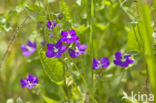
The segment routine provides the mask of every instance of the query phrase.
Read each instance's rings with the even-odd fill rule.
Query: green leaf
[[[96,27],[103,31],[107,29],[108,26],[106,25],[101,24],[97,23],[99,24],[95,24]]]
[[[39,12],[42,8],[36,5],[31,5],[33,6],[28,6],[25,8],[31,12]]]
[[[31,5],[33,6],[27,6],[26,8],[27,12],[31,15],[33,20],[37,21],[42,22],[45,20],[46,20],[46,16],[45,16],[43,11],[45,10],[41,7],[36,5]]]
[[[123,99],[121,103],[133,103],[130,99],[126,98],[124,99]]]
[[[60,59],[54,58],[47,58],[45,54],[45,51],[40,51],[40,59],[42,63],[43,67],[43,68],[45,72],[48,76],[51,81],[59,85],[61,85],[63,83],[64,79],[64,78],[63,63],[58,60]]]
[[[16,101],[16,103],[23,103],[22,99],[19,97]]]
[[[140,24],[138,24],[134,27],[132,27],[128,34],[128,39],[127,46],[126,50],[130,51],[134,51],[141,52],[143,49],[143,43],[142,34],[141,36],[140,31],[138,27]]]
[[[46,102],[47,103],[60,103],[56,101],[51,99],[52,98],[49,98],[45,96],[43,97]]]
[[[72,28],[79,34],[81,34],[85,32],[85,31],[89,28],[84,25],[83,25],[77,28]]]

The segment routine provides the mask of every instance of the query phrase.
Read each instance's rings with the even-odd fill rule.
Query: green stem
[[[92,62],[93,57],[94,53],[93,49],[94,51],[93,46],[93,29],[94,15],[94,2],[95,1],[91,0],[91,5],[90,3],[91,8],[90,13],[91,13],[90,22],[90,55],[91,59],[90,57],[90,62]],[[94,72],[91,66],[91,71],[92,75],[91,73],[92,77],[92,81],[91,79],[92,83],[92,87],[91,88],[92,92],[92,96],[93,98],[92,98],[94,102],[94,73]]]
[[[66,80],[66,71],[65,64],[63,62],[63,66],[64,76],[64,81],[66,93],[67,98],[68,102],[69,103],[70,103],[70,100],[68,90],[68,86]]]

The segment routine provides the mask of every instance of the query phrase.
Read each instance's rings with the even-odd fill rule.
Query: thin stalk
[[[25,23],[30,17],[31,16],[29,16],[25,17],[25,19],[23,21],[16,29],[13,33],[13,34],[10,40],[9,41],[7,48],[0,61],[0,70],[2,68],[2,64],[3,64],[7,56],[7,55],[9,52],[12,46],[15,41],[16,38],[19,31],[23,26]]]
[[[89,40],[90,48],[90,54],[89,52],[90,56],[89,65],[92,65],[90,63],[92,62],[93,54],[94,53],[93,50],[94,50],[93,47],[93,27],[94,13],[94,4],[93,0],[85,0],[83,1],[85,5],[85,11],[86,9],[88,21],[90,26],[89,25],[90,29],[90,39],[89,37],[90,41]],[[89,98],[93,101],[91,102],[94,102],[94,94],[93,96],[94,91],[94,87],[93,83],[94,85],[93,79],[94,73],[92,67],[90,67],[91,71],[91,78],[92,86],[87,88],[89,88],[89,92],[88,90],[89,94]]]
[[[70,100],[68,90],[68,86],[66,80],[66,71],[65,64],[63,62],[63,66],[64,76],[64,81],[66,93],[67,98],[68,102],[69,103],[70,103]]]
[[[54,27],[53,21],[53,19],[55,14],[51,13],[50,10],[51,12],[50,7],[48,1],[49,0],[46,0],[47,10],[47,14],[49,17],[49,18],[51,21],[52,26]],[[55,30],[56,29],[54,28],[54,33],[57,34],[58,29],[56,27],[57,31]],[[52,14],[52,15],[51,16],[51,14]]]
[[[91,13],[90,22],[90,60],[91,62],[94,54],[94,53],[93,49],[94,51],[93,46],[93,26],[94,22],[93,24],[94,20],[94,2],[95,1],[91,0],[91,6],[90,4],[91,8],[90,13]],[[91,80],[92,78],[91,82],[92,80],[92,87],[91,88],[92,92],[92,96],[93,98],[92,98],[94,102],[94,73],[94,72],[92,68],[91,66],[91,71],[92,75],[91,73],[92,77]]]

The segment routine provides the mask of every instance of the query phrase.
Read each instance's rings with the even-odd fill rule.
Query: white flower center
[[[32,51],[33,48],[28,46],[27,47],[28,51]]]
[[[69,35],[68,33],[67,38],[70,39],[71,37],[70,33]]]
[[[99,68],[100,67],[102,66],[102,65],[100,61],[98,63]]]
[[[54,48],[54,52],[57,53],[58,51],[58,50],[55,46]]]
[[[33,85],[32,84],[29,80],[28,83],[29,85]]]
[[[79,52],[78,46],[77,48],[76,46],[75,52]]]
[[[124,62],[126,61],[126,58],[122,58],[121,61]]]

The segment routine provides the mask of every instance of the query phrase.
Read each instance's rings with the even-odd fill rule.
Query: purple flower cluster
[[[58,58],[62,56],[62,52],[63,53],[66,51],[67,47],[62,45],[62,43],[60,39],[56,44],[47,44],[47,46],[48,52],[47,50],[46,55],[48,58],[55,57],[53,58]]]
[[[82,54],[85,54],[85,51],[87,47],[87,45],[81,45],[80,41],[79,40],[78,42],[79,38],[76,34],[76,31],[74,30],[70,30],[69,32],[67,31],[62,31],[61,34],[62,37],[60,38],[56,44],[47,44],[47,49],[46,56],[49,58],[53,58],[51,57],[57,58],[61,57],[64,52],[68,49],[69,56],[72,58],[76,58]],[[51,31],[53,28],[54,27],[58,24],[57,23],[53,21],[53,25],[54,25],[53,27],[51,21],[48,21],[47,26]],[[68,48],[70,44],[74,43],[75,41],[76,46],[72,48]],[[63,43],[63,42],[67,44],[68,44],[68,46],[64,46]]]
[[[85,54],[85,51],[87,47],[87,45],[81,45],[80,41],[79,40],[78,42],[79,38],[76,34],[76,31],[74,30],[70,30],[69,32],[67,31],[62,31],[61,34],[62,37],[58,40],[56,44],[50,44],[52,43],[47,44],[47,50],[46,55],[48,58],[52,58],[52,57],[56,58],[60,58],[64,52],[68,49],[69,56],[72,58],[75,58],[81,55],[81,54]],[[26,78],[26,79],[21,78],[20,83],[22,88],[26,87],[30,89],[34,88],[32,87],[38,84],[38,78],[33,76],[34,75],[29,74]],[[29,56],[35,52],[37,47],[35,42],[31,42],[29,39],[26,45],[21,45],[21,49],[23,53],[23,56]],[[48,29],[53,30],[57,25],[57,23],[56,22],[52,20],[51,22],[50,19],[47,23],[47,25]],[[72,47],[73,48],[68,48],[69,46],[71,47],[70,44],[73,45],[74,42],[76,46]],[[68,46],[63,45],[63,42],[69,45],[66,45]],[[43,44],[46,44],[42,42],[41,44],[45,45]]]
[[[85,51],[87,47],[87,45],[85,44],[82,45],[79,40],[79,38],[76,34],[76,32],[75,30],[72,30],[68,31],[62,31],[59,39],[56,44],[47,43],[47,48],[46,54],[45,52],[46,57],[50,58],[54,57],[55,58],[59,58],[63,55],[62,54],[66,52],[66,50],[67,50],[70,57],[72,58],[76,58],[80,56],[81,54],[85,54],[86,53]],[[131,59],[130,60],[131,55],[128,55],[122,56],[122,53],[120,52],[116,52],[115,55],[115,59],[113,61],[115,65],[123,67],[127,67],[135,61]],[[21,85],[22,88],[27,87],[28,89],[32,89],[33,87],[34,86],[38,84],[38,78],[30,74],[24,80],[23,77],[20,81]],[[36,51],[37,46],[35,42],[31,42],[29,39],[26,45],[21,45],[21,49],[23,53],[23,56],[29,56]],[[102,67],[102,68],[106,68],[110,65],[110,61],[109,58],[105,57],[104,57],[99,60],[95,58],[93,58],[92,65],[94,70],[98,69]],[[51,22],[50,19],[47,23],[47,25],[48,29],[53,30],[57,25],[57,23],[56,22],[52,20]],[[46,44],[46,43],[42,42],[43,45]]]
[[[131,55],[126,55],[123,57],[122,58],[122,53],[120,52],[116,52],[115,55],[115,60],[113,61],[115,65],[123,67],[127,67],[135,61],[131,59],[130,60]],[[110,63],[109,64],[109,59],[107,57],[103,57],[101,60],[101,61],[95,58],[93,58],[93,60],[92,65],[94,70],[101,68],[99,67],[107,68],[108,67]]]
[[[75,30],[70,30],[69,32],[65,31],[62,31],[61,33],[62,37],[61,40],[66,43],[68,43],[66,44],[72,43],[80,38],[76,35],[76,34]]]
[[[47,23],[47,27],[51,30],[55,29],[53,28],[56,27],[57,23],[56,22],[52,20],[51,22],[50,19]]]
[[[106,57],[104,57],[100,60],[99,60],[95,58],[93,58],[93,69],[96,70],[94,69],[99,69],[100,67],[107,68],[108,67],[110,63],[109,64],[109,59]]]
[[[22,88],[27,87],[28,89],[32,89],[33,87],[34,86],[38,84],[38,78],[33,76],[34,75],[29,74],[26,78],[27,79],[23,79],[23,77],[20,81],[21,85]]]
[[[23,56],[29,56],[36,51],[36,43],[34,41],[34,43],[29,40],[28,39],[27,45],[21,45],[21,49],[23,53]]]
[[[87,47],[87,45],[81,45],[79,41],[77,41],[79,40],[75,41],[76,45],[75,49],[68,49],[68,54],[69,52],[70,57],[75,58],[82,54],[85,54],[85,51]]]
[[[124,67],[128,67],[130,63],[131,64],[135,61],[131,59],[130,60],[131,55],[126,55],[123,57],[122,58],[122,53],[121,52],[117,52],[116,51],[115,56],[114,64],[118,66]]]

